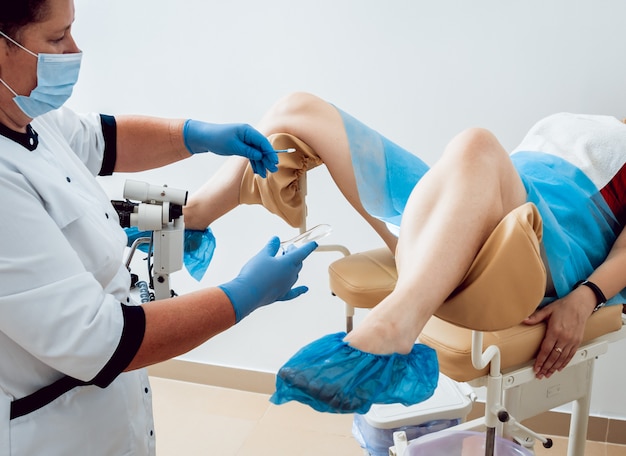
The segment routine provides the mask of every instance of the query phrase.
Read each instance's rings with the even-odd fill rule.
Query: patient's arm
[[[588,279],[593,282],[600,287],[600,288],[608,298],[612,297],[626,287],[626,275],[623,274],[626,269],[626,228],[623,229],[610,251],[606,259]]]
[[[535,312],[524,322],[528,324],[535,324],[543,321],[547,322],[547,331],[537,356],[534,368],[538,377],[551,376],[554,372],[562,370],[569,362],[580,345],[583,335],[586,323],[596,305],[596,296],[590,288],[582,286],[575,289],[566,296]],[[626,229],[623,229],[609,253],[606,260],[587,278],[599,287],[607,298],[614,296],[626,287],[626,277],[623,272],[626,268]]]
[[[257,128],[267,136],[278,133],[287,133],[297,137],[310,146],[323,162],[340,191],[363,218],[370,224],[392,251],[396,249],[396,237],[391,234],[384,223],[370,216],[363,207],[359,198],[352,166],[348,143],[340,114],[332,105],[310,94],[298,93],[288,96],[277,102],[262,118]],[[185,212],[186,226],[193,229],[204,229],[217,219],[239,205],[240,185],[247,162],[239,157],[233,157],[210,179],[190,197]]]

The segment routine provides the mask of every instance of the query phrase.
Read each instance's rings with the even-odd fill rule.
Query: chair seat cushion
[[[385,247],[350,255],[334,262],[329,265],[329,281],[331,292],[351,306],[357,308],[373,308],[394,289],[397,279],[397,273],[394,258],[389,249]]]

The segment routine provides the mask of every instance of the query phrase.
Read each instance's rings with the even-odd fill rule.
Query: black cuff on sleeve
[[[113,355],[109,361],[93,380],[89,383],[104,388],[108,386],[116,377],[126,369],[136,354],[143,340],[145,332],[146,322],[144,310],[141,306],[129,306],[121,304],[124,320],[124,324],[121,339]]]
[[[104,155],[101,169],[98,174],[102,176],[112,175],[114,170],[117,156],[117,147],[116,149],[117,139],[116,122],[114,117],[112,116],[101,114],[100,116],[102,129],[105,141]]]

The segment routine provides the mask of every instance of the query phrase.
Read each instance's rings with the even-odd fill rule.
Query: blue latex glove
[[[266,178],[266,170],[272,172],[277,171],[278,157],[267,138],[255,129],[247,124],[213,124],[189,119],[184,123],[183,134],[185,145],[192,154],[211,151],[216,154],[225,156],[238,155],[249,159],[254,172]]]
[[[296,281],[304,260],[317,246],[317,242],[310,242],[298,248],[292,248],[282,255],[275,256],[280,247],[280,241],[278,237],[273,237],[261,251],[244,265],[237,277],[231,281],[219,286],[226,294],[232,303],[238,322],[257,308],[267,305],[276,301],[284,301],[293,299],[309,290],[306,286],[291,288]]]

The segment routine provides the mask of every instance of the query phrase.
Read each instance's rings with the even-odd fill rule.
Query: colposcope
[[[123,228],[137,227],[141,231],[152,231],[151,236],[139,237],[132,244],[125,266],[130,270],[130,264],[133,256],[140,244],[149,244],[148,267],[148,274],[150,278],[150,286],[154,291],[154,299],[165,299],[175,295],[169,284],[170,274],[181,269],[183,265],[184,235],[183,206],[187,203],[188,191],[169,187],[165,185],[154,185],[139,181],[127,180],[124,186],[123,193],[124,201],[116,200],[111,201],[119,216],[120,224]],[[142,295],[142,302],[147,291],[141,290]]]
[[[142,302],[176,296],[175,292],[170,287],[170,274],[182,269],[185,250],[185,229],[183,215],[183,206],[187,203],[188,191],[161,185],[154,185],[134,180],[126,180],[122,194],[125,200],[111,200],[112,204],[119,216],[120,224],[123,228],[135,227],[144,235],[134,239],[126,261],[126,267],[130,271],[132,258],[141,244],[148,244],[148,275],[150,279],[149,285],[139,280],[137,274],[131,274],[133,286],[138,288]],[[281,242],[279,252],[285,253],[288,249],[300,247],[305,243],[318,240],[330,234],[332,230],[330,225],[320,224],[290,239]]]

